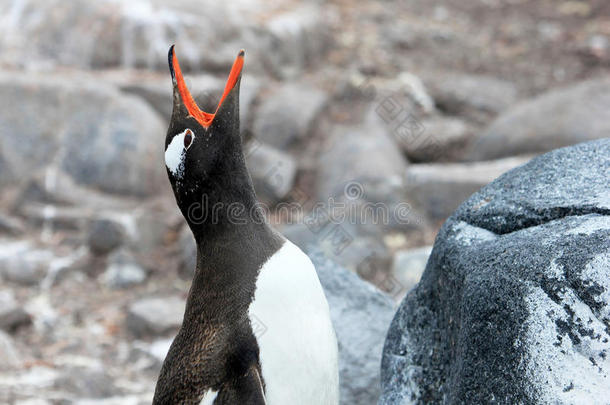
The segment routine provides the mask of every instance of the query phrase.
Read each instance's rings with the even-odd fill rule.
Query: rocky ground
[[[246,48],[246,64],[241,93],[241,118],[250,169],[260,198],[268,209],[269,221],[297,244],[338,264],[319,261],[340,342],[343,402],[370,405],[379,395],[379,366],[382,342],[396,304],[418,281],[441,223],[475,191],[503,173],[550,149],[610,136],[607,112],[610,108],[610,8],[606,1],[419,1],[357,2],[346,0],[303,3],[242,0],[230,4],[184,0],[164,4],[159,0],[74,2],[23,0],[0,4],[0,388],[0,404],[149,404],[160,364],[179,323],[193,266],[193,243],[176,208],[163,167],[162,148],[172,100],[166,53],[173,42],[193,93],[204,108],[216,104],[231,62],[240,48]]]

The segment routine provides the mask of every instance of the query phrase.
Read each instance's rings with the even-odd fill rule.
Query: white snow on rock
[[[498,236],[492,232],[482,228],[474,226],[465,222],[459,222],[454,228],[457,232],[456,239],[466,246],[470,246],[474,243],[478,243],[495,239]]]
[[[575,228],[570,230],[567,234],[580,234],[591,235],[601,230],[610,229],[610,216],[591,216],[587,221]]]
[[[602,320],[607,317],[607,313],[600,316],[577,297],[573,290],[566,290],[559,293],[561,303],[554,302],[540,287],[535,287],[527,297],[526,302],[529,312],[529,316],[524,326],[526,330],[524,341],[515,343],[527,348],[524,361],[528,378],[532,383],[534,391],[533,396],[539,398],[540,403],[606,403],[610,395],[610,337]],[[586,271],[590,277],[605,287],[607,296],[610,286],[610,280],[601,278],[601,269],[609,265],[610,256],[606,255],[590,262]],[[558,324],[571,326],[569,333],[558,334]]]

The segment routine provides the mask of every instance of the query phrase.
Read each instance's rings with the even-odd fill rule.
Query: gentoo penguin
[[[173,46],[169,49],[169,66],[173,83],[173,110],[165,143],[165,164],[177,203],[193,234],[197,245],[197,262],[181,328],[171,345],[158,379],[153,404],[203,404],[338,405],[338,363],[337,344],[329,313],[329,308],[313,264],[301,250],[269,227],[257,205],[252,182],[246,168],[239,128],[239,90],[244,57],[243,50],[237,55],[215,113],[206,113],[199,108],[187,89]]]

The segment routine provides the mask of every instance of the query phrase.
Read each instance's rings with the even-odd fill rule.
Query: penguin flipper
[[[219,394],[218,398],[213,404],[237,404],[260,405],[266,405],[266,400],[262,380],[259,372],[256,367],[251,367],[246,375],[238,378],[229,385],[224,387]]]

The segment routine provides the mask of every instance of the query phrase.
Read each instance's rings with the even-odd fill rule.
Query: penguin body
[[[334,404],[338,401],[337,345],[330,318],[328,306],[314,267],[310,260],[298,247],[286,240],[280,249],[265,263],[258,276],[254,300],[250,306],[249,312],[252,324],[260,324],[256,333],[259,346],[263,377],[266,382],[266,397],[269,404]]]
[[[153,404],[258,405],[308,404],[337,405],[338,401],[337,343],[330,319],[328,305],[313,265],[302,251],[268,226],[262,213],[258,208],[251,180],[246,169],[239,130],[239,112],[238,97],[244,51],[238,55],[215,113],[206,113],[199,109],[187,89],[172,47],[168,53],[174,88],[174,107],[165,143],[165,164],[177,203],[197,241],[197,265],[188,297],[182,326],[170,348],[157,382]]]

